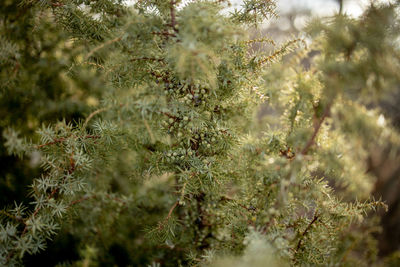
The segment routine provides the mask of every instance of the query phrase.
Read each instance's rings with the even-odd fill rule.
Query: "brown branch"
[[[20,69],[21,66],[19,62],[17,61],[16,60],[15,66],[13,70],[13,78],[15,78],[17,74],[19,69]]]
[[[170,209],[167,218],[166,216],[166,220],[167,220],[171,217],[172,213],[178,204],[180,202],[176,201],[172,207]]]
[[[90,196],[85,196],[79,199],[77,199],[69,203],[68,208],[72,207],[72,206],[80,203],[84,201],[90,199],[94,199],[98,197],[96,195],[92,195]],[[105,196],[111,200],[122,203],[122,205],[126,205],[126,202],[121,199],[117,197],[112,197],[108,194],[105,194]]]
[[[43,147],[55,144],[64,142],[68,138],[57,138],[55,139],[51,142],[50,142],[36,146],[37,149],[43,148]],[[84,136],[85,139],[96,139],[100,138],[100,136],[90,135]]]
[[[60,7],[64,6],[64,4],[59,2],[54,2],[50,4],[54,7]]]
[[[308,141],[305,146],[301,151],[300,154],[305,155],[306,155],[313,144],[314,144],[315,140],[316,137],[325,119],[329,116],[331,107],[333,102],[332,100],[325,108],[323,113],[322,116],[318,122],[314,127],[314,131],[312,135]]]
[[[134,58],[129,60],[132,61],[142,61],[140,60],[147,61],[153,61],[164,62],[164,59],[160,58],[155,58],[145,57],[141,57],[139,58]]]
[[[149,73],[153,76],[157,78],[162,78],[163,81],[167,81],[167,80],[164,76],[153,71],[149,71],[151,72],[147,72]]]
[[[87,54],[86,59],[90,58],[94,53],[103,48],[106,46],[107,46],[115,42],[119,42],[122,38],[122,36],[118,36],[120,37],[117,37],[102,44],[96,47]]]
[[[101,137],[97,135],[87,135],[83,137],[86,139],[98,139]]]
[[[122,205],[126,205],[126,202],[123,200],[117,197],[112,197],[108,194],[106,194],[107,198],[111,199],[112,200],[116,201],[122,204]]]
[[[175,7],[176,1],[171,0],[173,1],[170,2],[170,9],[171,23],[170,25],[176,33],[177,30],[176,27],[176,20]]]
[[[296,255],[299,250],[301,246],[302,242],[304,238],[307,234],[311,228],[314,223],[319,219],[319,214],[316,213],[314,216],[313,220],[311,221],[301,235],[299,240],[295,251],[296,253]]]
[[[151,34],[164,36],[167,37],[176,37],[176,34],[167,32],[168,31],[157,32],[153,31],[152,33],[151,31]]]
[[[43,144],[36,146],[37,149],[39,149],[46,146],[52,145],[58,143],[63,142],[67,139],[65,138],[57,138],[55,139],[54,140],[54,141]]]
[[[339,4],[339,14],[343,14],[343,7],[344,5],[343,0],[338,0]]]
[[[94,195],[90,196],[86,196],[79,199],[75,200],[71,202],[70,203],[68,206],[68,208],[72,207],[72,206],[82,202],[89,199],[94,198],[96,198],[96,196]]]
[[[37,214],[41,209],[40,207],[37,207],[34,211],[32,215],[30,216],[28,220],[31,219],[35,218],[35,217]],[[58,190],[58,188],[54,188],[48,197],[47,200],[49,200],[55,195]],[[21,237],[25,235],[28,230],[28,226],[26,222],[25,221],[25,226],[21,234]]]
[[[14,254],[16,252],[12,251],[7,255],[7,257],[5,261],[6,265],[8,263],[11,258]]]
[[[96,115],[108,109],[104,108],[101,108],[99,109],[94,111],[90,114],[89,115],[86,119],[83,125],[83,128],[86,128],[87,125],[90,120]]]
[[[170,209],[166,218],[161,222],[159,222],[158,230],[162,230],[163,229],[165,225],[164,225],[171,217],[174,210],[177,206],[179,203],[179,201],[176,201],[172,207]]]
[[[172,118],[176,120],[178,117],[175,116],[165,112],[160,112],[170,118]]]
[[[2,214],[14,220],[19,221],[23,223],[24,223],[23,219],[19,217],[17,217],[12,214],[11,214],[4,210],[0,210],[0,214]]]
[[[256,210],[256,208],[252,207],[248,207],[243,204],[240,203],[236,200],[228,196],[224,195],[225,196],[221,196],[220,200],[222,201],[226,201],[230,202],[229,201],[233,202],[242,208],[246,210],[251,212]]]

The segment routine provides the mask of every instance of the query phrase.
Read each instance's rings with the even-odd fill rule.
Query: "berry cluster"
[[[191,85],[187,88],[185,96],[183,97],[183,101],[188,104],[193,104],[196,106],[204,106],[206,102],[205,103],[205,99],[209,96],[208,91],[209,93],[209,90],[199,85]]]
[[[171,150],[164,152],[164,157],[167,162],[171,163],[184,160],[185,158],[190,157],[194,155],[194,153],[191,149],[177,148],[179,149]]]
[[[205,100],[209,95],[209,89],[203,86],[184,80],[180,80],[175,78],[171,78],[167,76],[162,76],[160,75],[157,79],[157,83],[163,83],[164,94],[170,97],[174,97],[174,98],[183,102],[189,105],[199,106],[203,106],[206,104]]]
[[[186,131],[192,132],[191,131],[193,125],[190,121],[189,117],[181,114],[173,115],[165,113],[164,114],[169,118],[161,123],[165,130],[167,130],[168,134],[176,133],[175,134],[176,137],[180,138],[183,136],[183,132]]]

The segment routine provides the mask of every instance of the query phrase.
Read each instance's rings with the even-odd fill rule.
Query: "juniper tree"
[[[365,107],[379,95],[391,90],[399,78],[394,68],[398,63],[396,6],[371,7],[359,21],[340,15],[326,23],[312,23],[311,34],[322,33],[310,47],[320,52],[310,70],[303,70],[300,63],[308,50],[300,39],[292,39],[278,46],[267,36],[249,40],[248,31],[275,16],[275,1],[248,0],[235,9],[227,9],[229,1],[137,1],[131,8],[113,0],[85,1],[66,0],[62,1],[25,1],[18,6],[22,12],[39,12],[44,17],[27,20],[28,25],[46,28],[45,19],[67,43],[67,50],[53,51],[70,59],[50,77],[63,77],[79,88],[99,91],[102,103],[82,121],[63,120],[40,127],[30,141],[10,129],[4,132],[8,152],[21,156],[40,151],[42,175],[34,180],[30,188],[31,205],[15,204],[12,208],[3,210],[0,232],[0,263],[11,266],[19,265],[25,255],[39,253],[58,232],[73,234],[80,241],[81,258],[70,265],[223,265],[232,262],[246,266],[268,262],[275,265],[345,265],[353,263],[372,264],[376,259],[373,236],[376,226],[372,220],[364,221],[365,214],[383,204],[368,197],[375,179],[365,171],[366,151],[376,139],[398,145],[399,135],[389,126],[384,126],[378,112]],[[267,103],[281,112],[279,121],[257,130],[253,123],[258,106]],[[28,50],[10,36],[5,40],[13,49],[0,53],[12,63],[5,66],[2,78],[8,76],[18,61],[17,55]],[[22,71],[31,80],[30,68],[16,69],[15,81],[2,91],[12,93],[22,79],[18,76]],[[264,43],[271,46],[272,52],[250,50],[253,43]],[[273,64],[300,46],[299,52],[291,54],[287,64]],[[77,83],[89,75],[95,84]],[[10,20],[0,25],[5,32]],[[327,182],[342,190],[337,193]],[[116,257],[123,252],[125,259]]]

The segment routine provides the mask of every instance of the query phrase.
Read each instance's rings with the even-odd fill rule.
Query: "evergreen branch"
[[[41,208],[39,205],[30,216],[23,222],[25,226],[22,232],[21,233],[20,237],[22,237],[27,233],[28,229],[28,225],[27,221],[30,221],[34,219],[37,215],[41,209]],[[72,157],[71,155],[70,169],[69,167],[68,174],[71,174],[75,169],[75,164],[73,161]],[[57,187],[55,188],[54,188],[47,198],[47,201],[51,199],[59,190],[59,188]],[[11,250],[8,254],[6,258],[6,263],[10,262],[9,261],[13,256],[15,252],[15,250]]]
[[[166,220],[168,220],[171,216],[174,210],[177,206],[179,202],[180,201],[176,201],[172,207],[170,209],[168,213],[168,217],[167,215]]]
[[[316,137],[325,119],[329,116],[331,107],[333,103],[333,101],[331,101],[325,108],[321,118],[320,119],[316,125],[315,124],[314,130],[312,135],[308,141],[303,149],[302,149],[300,154],[305,155],[306,155],[311,147],[314,143]]]
[[[147,121],[147,120],[143,118],[144,126],[145,124],[146,129],[148,132],[150,136],[151,142],[154,143],[155,143],[156,140],[152,131],[151,130],[150,126]]]
[[[182,189],[180,195],[180,200],[178,201],[183,201],[185,196],[185,190],[188,183],[188,181],[187,181],[183,184]],[[193,177],[193,175],[190,176]]]
[[[70,157],[70,165],[67,172],[68,174],[72,174],[75,170],[75,163],[73,159],[73,153]],[[47,198],[47,201],[54,197],[57,192],[58,192],[60,188],[58,187],[57,187],[53,189]],[[35,217],[41,209],[41,208],[39,205],[34,211],[32,215],[27,219],[30,220],[31,220],[35,218]],[[26,233],[28,229],[28,226],[25,222],[25,227],[22,232],[21,236],[22,236]],[[64,176],[63,181],[65,181],[66,177],[67,176]]]
[[[177,206],[179,203],[179,201],[176,201],[170,209],[166,218],[164,219],[163,223],[159,223],[158,230],[162,230],[163,229],[165,225],[171,217],[174,210]]]
[[[302,232],[299,240],[296,247],[295,254],[297,254],[301,247],[303,240],[308,233],[311,228],[316,221],[317,223],[317,219],[318,221],[320,215],[316,213],[315,214],[312,221],[311,221],[303,232]]]
[[[4,210],[0,210],[0,214],[2,214],[10,218],[11,219],[25,223],[24,222],[22,218],[18,218],[15,216],[11,214]]]
[[[252,207],[249,208],[244,205],[240,203],[236,200],[228,196],[224,195],[225,196],[221,196],[220,200],[223,201],[231,201],[233,202],[242,208],[248,211],[253,211],[256,209]]]
[[[43,147],[59,143],[63,142],[68,138],[57,138],[55,139],[54,140],[54,141],[43,144],[36,146],[37,149],[43,148]]]
[[[105,67],[99,64],[92,62],[86,61],[81,64],[83,64],[92,65],[90,66],[95,66],[96,67],[104,70],[105,68]]]
[[[268,43],[274,46],[276,45],[275,41],[269,38],[265,37],[263,38],[251,39],[243,42],[245,43],[243,44],[250,45],[254,43],[260,42],[261,43]]]
[[[96,198],[96,196],[94,195],[90,196],[86,196],[79,199],[73,201],[69,203],[68,208],[72,207],[72,206],[82,202],[89,199],[94,198]]]
[[[63,137],[61,138],[57,138],[55,139],[51,142],[50,142],[36,146],[37,149],[44,148],[42,147],[53,145],[59,143],[65,142],[68,139]],[[91,135],[87,135],[83,137],[86,139],[99,139],[100,137],[101,136]]]
[[[176,34],[172,33],[170,33],[167,31],[158,32],[152,31],[151,34],[164,36],[167,37],[171,36],[172,37],[176,37]]]
[[[8,262],[9,264],[10,259],[14,256],[15,252],[15,250],[14,252],[13,250],[9,252],[5,260],[6,265]]]
[[[64,6],[64,3],[57,2],[53,2],[52,1],[51,6],[56,7],[60,7]]]
[[[37,207],[29,218],[24,221],[25,226],[21,234],[21,237],[25,235],[28,230],[28,223],[27,225],[26,221],[34,219],[38,213],[41,209],[41,207]],[[59,188],[55,188],[55,190],[54,188],[48,197],[47,200],[49,200],[58,192]]]
[[[95,199],[99,197],[95,195],[90,195],[92,196],[85,196],[83,197],[70,202],[68,206],[68,208],[69,208],[75,205],[90,199]],[[109,194],[105,194],[105,195],[108,199],[113,200],[120,203],[124,206],[126,205],[126,202],[123,200],[117,197],[110,196]]]
[[[170,9],[171,23],[170,25],[175,32],[177,32],[176,25],[176,18],[175,9],[175,5],[177,2],[173,0],[170,3]]]
[[[13,70],[13,78],[15,78],[16,77],[19,70],[21,66],[19,62],[17,61],[16,60],[15,66]]]
[[[170,118],[175,119],[175,120],[179,118],[166,112],[160,112]]]
[[[132,61],[153,61],[164,62],[164,59],[155,58],[145,57],[141,57],[139,58],[133,58],[129,60]]]
[[[106,46],[107,46],[113,43],[118,42],[122,39],[122,36],[118,36],[120,37],[117,37],[106,42],[98,46],[92,50],[87,54],[86,59],[90,58],[94,53],[103,48]]]
[[[292,46],[294,46],[299,43],[304,43],[304,40],[300,39],[294,39],[289,41],[288,41],[282,45],[279,49],[276,50],[271,54],[269,56],[265,57],[258,62],[258,66],[260,66],[266,63],[269,63],[275,61],[276,59],[281,57],[292,51]]]
[[[266,63],[271,62],[277,58],[278,56],[282,54],[282,50],[277,50],[275,51],[270,55],[266,57],[259,62],[259,66],[260,66]]]

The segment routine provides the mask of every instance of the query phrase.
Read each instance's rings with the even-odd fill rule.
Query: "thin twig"
[[[94,198],[96,198],[96,196],[94,195],[90,196],[86,196],[76,200],[72,201],[68,206],[68,208],[72,207],[72,206],[82,202],[89,199]]]
[[[333,102],[331,101],[325,108],[324,113],[323,113],[321,118],[318,122],[317,125],[315,125],[313,134],[312,135],[308,141],[305,146],[301,151],[302,156],[303,155],[306,155],[311,147],[314,143],[316,137],[325,119],[329,116],[331,107]]]
[[[57,138],[55,139],[54,140],[54,141],[43,144],[36,146],[37,149],[39,149],[46,146],[52,145],[58,143],[64,142],[67,139],[65,138]]]
[[[174,210],[177,206],[179,203],[179,201],[176,201],[172,207],[170,209],[166,218],[161,222],[159,222],[158,230],[162,230],[163,229],[165,225],[171,217]]]
[[[170,26],[174,29],[172,30],[177,31],[176,26],[176,22],[175,7],[176,1],[171,0],[173,1],[170,2],[170,12],[171,20],[171,24]]]
[[[150,136],[151,142],[151,143],[155,143],[156,140],[146,119],[143,118],[143,121],[146,128]]]
[[[12,214],[11,214],[4,210],[0,210],[0,214],[3,214],[8,217],[14,220],[19,221],[23,223],[24,223],[23,219],[21,218],[19,218],[15,216]]]
[[[178,204],[180,202],[176,201],[172,207],[170,209],[167,217],[166,218],[167,221],[171,216],[174,210]]]
[[[179,118],[166,112],[160,112],[170,118],[175,119],[175,120]]]
[[[96,195],[92,195],[90,196],[85,196],[79,199],[72,201],[68,206],[68,208],[72,207],[72,206],[82,202],[89,199],[94,199],[98,197]],[[127,203],[123,200],[117,197],[113,197],[108,194],[105,194],[105,195],[108,199],[121,203],[124,207],[126,204]]]
[[[117,37],[102,44],[98,46],[92,50],[87,54],[86,59],[90,58],[93,54],[104,47],[109,45],[115,42],[117,42],[121,40],[122,38],[122,36],[118,36],[120,37]]]
[[[307,234],[311,228],[314,223],[319,219],[319,214],[315,213],[313,220],[311,221],[301,235],[301,236],[296,247],[296,255],[299,250],[301,246],[302,242],[304,238]]]
[[[141,57],[139,58],[133,58],[129,60],[132,61],[153,61],[162,62],[165,60],[161,58],[155,58],[145,57]]]
[[[60,7],[64,6],[64,4],[59,2],[54,2],[50,4],[54,7]]]
[[[165,31],[159,32],[154,31],[152,32],[151,33],[151,34],[164,36],[167,37],[171,37],[169,36],[173,37],[176,37],[176,34],[172,33],[167,32],[169,31]]]
[[[67,138],[57,138],[52,141],[47,143],[36,146],[37,149],[43,148],[43,147],[56,144],[59,143],[61,143],[67,140]],[[100,138],[100,136],[94,135],[87,135],[83,137],[86,139],[96,139]]]
[[[238,205],[244,209],[248,211],[253,211],[256,209],[252,207],[249,208],[245,206],[246,205],[240,203],[236,200],[228,196],[224,195],[225,196],[221,196],[220,200],[223,201],[231,201]]]
[[[90,114],[89,115],[86,119],[83,125],[83,128],[86,128],[87,125],[90,120],[96,115],[108,109],[106,108],[102,108],[94,111]]]

